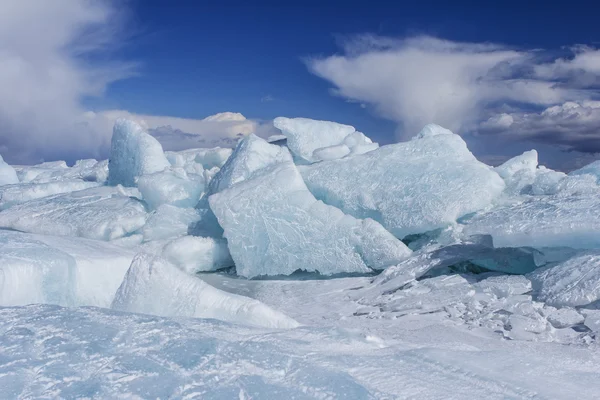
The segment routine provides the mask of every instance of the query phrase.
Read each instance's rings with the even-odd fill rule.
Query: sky
[[[568,5],[534,1],[524,2],[427,1],[413,2],[363,1],[282,1],[52,0],[3,0],[0,7],[0,153],[9,163],[26,164],[58,159],[107,158],[112,125],[117,117],[132,117],[171,140],[164,147],[178,149],[197,144],[196,136],[206,145],[231,144],[239,133],[255,132],[264,137],[276,132],[269,121],[278,116],[315,118],[350,124],[382,144],[410,139],[428,122],[438,123],[462,135],[473,152],[483,161],[495,164],[531,148],[539,149],[541,163],[553,168],[571,170],[600,157],[600,29],[597,20],[600,4],[572,1]]]

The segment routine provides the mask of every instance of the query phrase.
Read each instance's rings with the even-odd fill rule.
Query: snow
[[[357,218],[373,218],[399,238],[412,234],[422,233],[454,224],[458,218],[489,206],[505,187],[504,182],[491,168],[477,161],[467,148],[465,142],[457,135],[444,134],[424,137],[407,142],[384,146],[365,154],[339,160],[323,162],[298,167],[306,184],[315,197]]]
[[[64,194],[55,195],[13,206],[0,212],[0,228],[7,228],[32,233],[51,235],[81,237],[92,239],[108,241],[124,237],[145,225],[147,213],[143,203],[118,187],[97,187]]]
[[[0,154],[0,186],[19,183],[19,179],[15,170],[12,166],[8,165],[4,160]]]
[[[296,157],[304,162],[311,163],[328,159],[341,158],[349,154],[361,154],[379,147],[362,133],[358,132],[351,126],[328,121],[321,121],[304,118],[291,118],[279,117],[274,119],[274,126],[280,130],[287,139],[287,146]]]
[[[116,310],[142,313],[163,316],[178,316],[202,318],[213,318],[225,321],[272,328],[293,328],[299,326],[296,321],[256,300],[222,291],[211,286],[200,279],[181,271],[162,258],[146,254],[140,253],[134,259],[123,281],[116,294],[111,307]]]
[[[193,207],[197,204],[204,189],[204,177],[193,174],[187,174],[185,170],[180,168],[172,169],[141,176],[138,180],[137,186],[142,195],[144,201],[149,205],[150,209],[155,209],[161,205],[165,204],[169,204],[184,208]]]
[[[228,249],[226,240],[204,237],[184,236],[168,243],[164,248],[162,252],[162,256],[171,263],[187,273],[193,274],[199,272],[215,271],[224,268],[233,266],[234,264]]]
[[[343,273],[363,273],[384,268],[400,261],[410,255],[410,250],[373,220],[358,220],[333,207],[316,200],[308,190],[296,168],[290,161],[263,169],[260,174],[209,197],[210,206],[224,230],[238,275],[249,277],[268,275],[288,275],[298,270],[317,271],[324,275]]]
[[[170,165],[165,156],[161,145],[155,138],[151,136],[139,125],[133,121],[125,119],[119,119],[115,124],[111,143],[110,158],[108,167],[109,171],[108,182],[111,185],[135,186],[137,178],[142,175],[155,173],[163,170]]]

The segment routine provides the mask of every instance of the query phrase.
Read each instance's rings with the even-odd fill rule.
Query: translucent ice
[[[8,164],[3,160],[2,156],[0,156],[0,186],[10,184],[14,184],[19,183],[19,179],[16,172],[14,168]]]
[[[600,160],[597,160],[581,168],[571,172],[570,175],[574,176],[577,175],[583,175],[585,174],[594,176],[598,182],[599,184],[600,182]]]
[[[14,205],[19,204],[53,195],[72,192],[99,186],[101,184],[94,182],[87,182],[79,180],[68,180],[64,181],[55,181],[43,183],[24,183],[11,185],[7,185],[0,187],[0,210],[6,209]]]
[[[501,193],[505,185],[502,179],[491,168],[475,159],[460,136],[452,134],[442,134],[415,139],[407,142],[384,146],[365,154],[339,160],[322,162],[298,168],[311,192],[319,199],[357,218],[374,218],[399,238],[412,234],[421,233],[450,225],[460,217],[489,206],[494,198]]]
[[[202,176],[191,174],[187,174],[182,168],[173,168],[139,177],[137,185],[145,201],[151,209],[155,209],[163,204],[169,204],[181,207],[193,207],[197,204],[204,189],[204,180]]]
[[[588,305],[600,299],[600,251],[589,251],[575,256],[557,265],[539,269],[528,275],[539,300],[556,307],[572,306],[571,307]]]
[[[76,236],[100,240],[113,240],[132,233],[144,225],[147,214],[143,203],[137,199],[132,197],[120,187],[98,187],[70,193],[51,196],[17,205],[0,212],[0,227],[13,229],[26,232],[62,236]]]
[[[362,273],[396,264],[410,254],[410,250],[372,219],[358,220],[333,207],[316,200],[306,187],[294,164],[289,161],[268,167],[252,178],[213,195],[209,199],[210,205],[224,231],[238,274],[247,277],[266,275],[288,275],[297,270],[317,271],[325,275],[340,273]]]
[[[215,271],[224,268],[233,266],[234,264],[228,249],[226,240],[221,238],[215,238],[188,236],[184,236],[168,243],[163,249],[162,256],[180,269],[191,274],[202,272]]]
[[[147,133],[141,126],[130,120],[120,119],[115,122],[111,143],[111,147],[109,165],[109,176],[108,181],[110,185],[136,186],[136,178],[142,175],[155,173],[163,170],[170,165],[164,154],[162,147],[158,141]]]
[[[141,253],[135,257],[118,291],[112,304],[112,308],[119,310],[164,316],[178,316],[202,318],[212,318],[237,323],[274,328],[293,328],[299,325],[296,321],[256,300],[222,291],[211,286],[200,279],[181,271],[162,258]]]
[[[506,192],[513,194],[519,194],[525,190],[530,188],[536,177],[536,169],[538,165],[538,155],[536,150],[531,150],[512,158],[494,169],[504,180],[506,184]]]
[[[193,208],[182,208],[171,205],[165,204],[160,206],[149,214],[145,224],[140,231],[143,236],[143,241],[150,241],[172,239],[187,235],[190,227],[200,220],[201,216],[197,210]]]
[[[293,154],[301,160],[310,163],[328,159],[340,158],[350,154],[360,154],[379,147],[363,134],[356,131],[354,127],[333,122],[312,120],[304,118],[292,118],[279,117],[274,120],[274,124],[287,138],[287,145]]]

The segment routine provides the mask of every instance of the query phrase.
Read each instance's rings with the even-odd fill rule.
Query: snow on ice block
[[[228,249],[226,240],[221,238],[219,239],[205,237],[185,236],[168,243],[163,249],[162,256],[180,269],[191,274],[213,271],[233,266],[234,264]]]
[[[528,277],[532,282],[533,288],[537,295],[538,300],[543,301],[552,306],[559,307],[572,306],[570,307],[584,306],[594,302],[600,299],[600,251],[584,252],[554,266],[539,269],[528,275]]]
[[[138,188],[141,193],[144,200],[152,210],[163,204],[169,204],[184,208],[193,207],[197,204],[204,189],[204,180],[202,176],[191,174],[188,175],[182,168],[175,168],[139,177],[137,184]]]
[[[324,275],[343,273],[363,273],[383,269],[400,261],[412,252],[378,223],[370,219],[358,220],[333,207],[316,200],[308,190],[292,161],[267,167],[252,178],[209,197],[210,206],[223,229],[238,274],[249,278],[268,275],[288,275],[298,270],[317,271]]]
[[[77,238],[66,238],[29,234],[18,232],[0,230],[0,306],[22,305],[34,303],[49,303],[67,306],[86,305],[109,307],[114,296],[135,254],[134,252],[103,242]]]
[[[15,205],[50,196],[60,194],[87,189],[99,186],[101,184],[94,182],[87,182],[79,180],[69,180],[65,181],[55,181],[44,183],[24,183],[11,185],[7,185],[0,187],[0,211]]]
[[[110,158],[108,167],[109,171],[108,183],[111,185],[135,186],[137,177],[144,175],[159,172],[170,166],[168,161],[159,142],[145,131],[140,125],[133,121],[125,119],[118,119],[114,126],[111,143]]]
[[[522,247],[526,246],[540,249],[544,247],[569,247],[583,249],[600,248],[600,198],[598,193],[581,195],[535,197],[516,205],[506,205],[497,207],[487,212],[477,215],[465,222],[463,231],[464,235],[487,234],[493,236],[493,242],[496,247]]]
[[[147,213],[142,202],[131,196],[135,190],[126,191],[121,187],[98,187],[70,193],[56,195],[16,205],[0,213],[0,227],[33,233],[63,236],[77,236],[92,239],[109,241],[125,236],[137,230],[145,224]]]
[[[303,118],[291,118],[279,117],[274,119],[274,126],[282,131],[287,138],[287,146],[295,156],[306,162],[310,163],[328,159],[343,157],[351,153],[353,154],[366,152],[378,147],[378,145],[351,126],[328,121],[321,121]]]
[[[272,328],[293,328],[299,326],[296,321],[256,300],[222,291],[206,283],[199,278],[188,274],[180,270],[162,258],[140,253],[134,259],[113,301],[112,308],[117,310],[142,313],[163,316],[173,316],[217,319],[230,322]]]
[[[14,168],[5,162],[0,154],[0,186],[4,185],[13,184],[19,183],[19,179],[16,172]]]
[[[573,176],[582,175],[591,175],[595,177],[598,183],[600,183],[600,160],[597,160],[577,170],[572,171],[569,175]]]
[[[415,139],[407,142],[384,146],[365,154],[333,161],[326,161],[307,166],[300,166],[299,169],[310,191],[319,199],[357,218],[371,218],[379,222],[399,238],[412,234],[422,233],[452,224],[460,217],[489,206],[505,187],[504,181],[488,166],[476,160],[467,148],[466,143],[456,134],[443,134]]]

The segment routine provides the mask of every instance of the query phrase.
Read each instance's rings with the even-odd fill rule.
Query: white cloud
[[[587,47],[574,47],[575,56],[571,59],[557,59],[544,62],[543,52],[511,49],[502,45],[452,42],[429,37],[419,37],[402,40],[367,35],[358,37],[343,44],[344,54],[321,58],[314,58],[307,61],[309,69],[317,75],[331,82],[335,87],[335,93],[349,100],[368,103],[382,116],[399,123],[402,138],[411,136],[427,123],[435,122],[458,132],[463,132],[474,128],[500,105],[514,105],[543,108],[571,101],[587,101],[597,94],[587,87],[600,73],[600,59],[598,51]],[[576,85],[573,78],[575,71],[578,78]],[[581,79],[585,75],[587,86]],[[508,118],[501,122],[507,124]]]
[[[26,162],[35,161],[43,157],[54,158],[77,152],[83,155],[93,156],[107,144],[107,136],[84,131],[72,125],[74,118],[82,113],[81,100],[86,96],[101,95],[109,83],[130,75],[133,71],[133,65],[119,62],[90,64],[87,60],[101,52],[106,54],[121,32],[122,14],[108,1],[64,0],[43,1],[31,0],[3,0],[0,15],[0,108],[0,152],[11,162]]]

